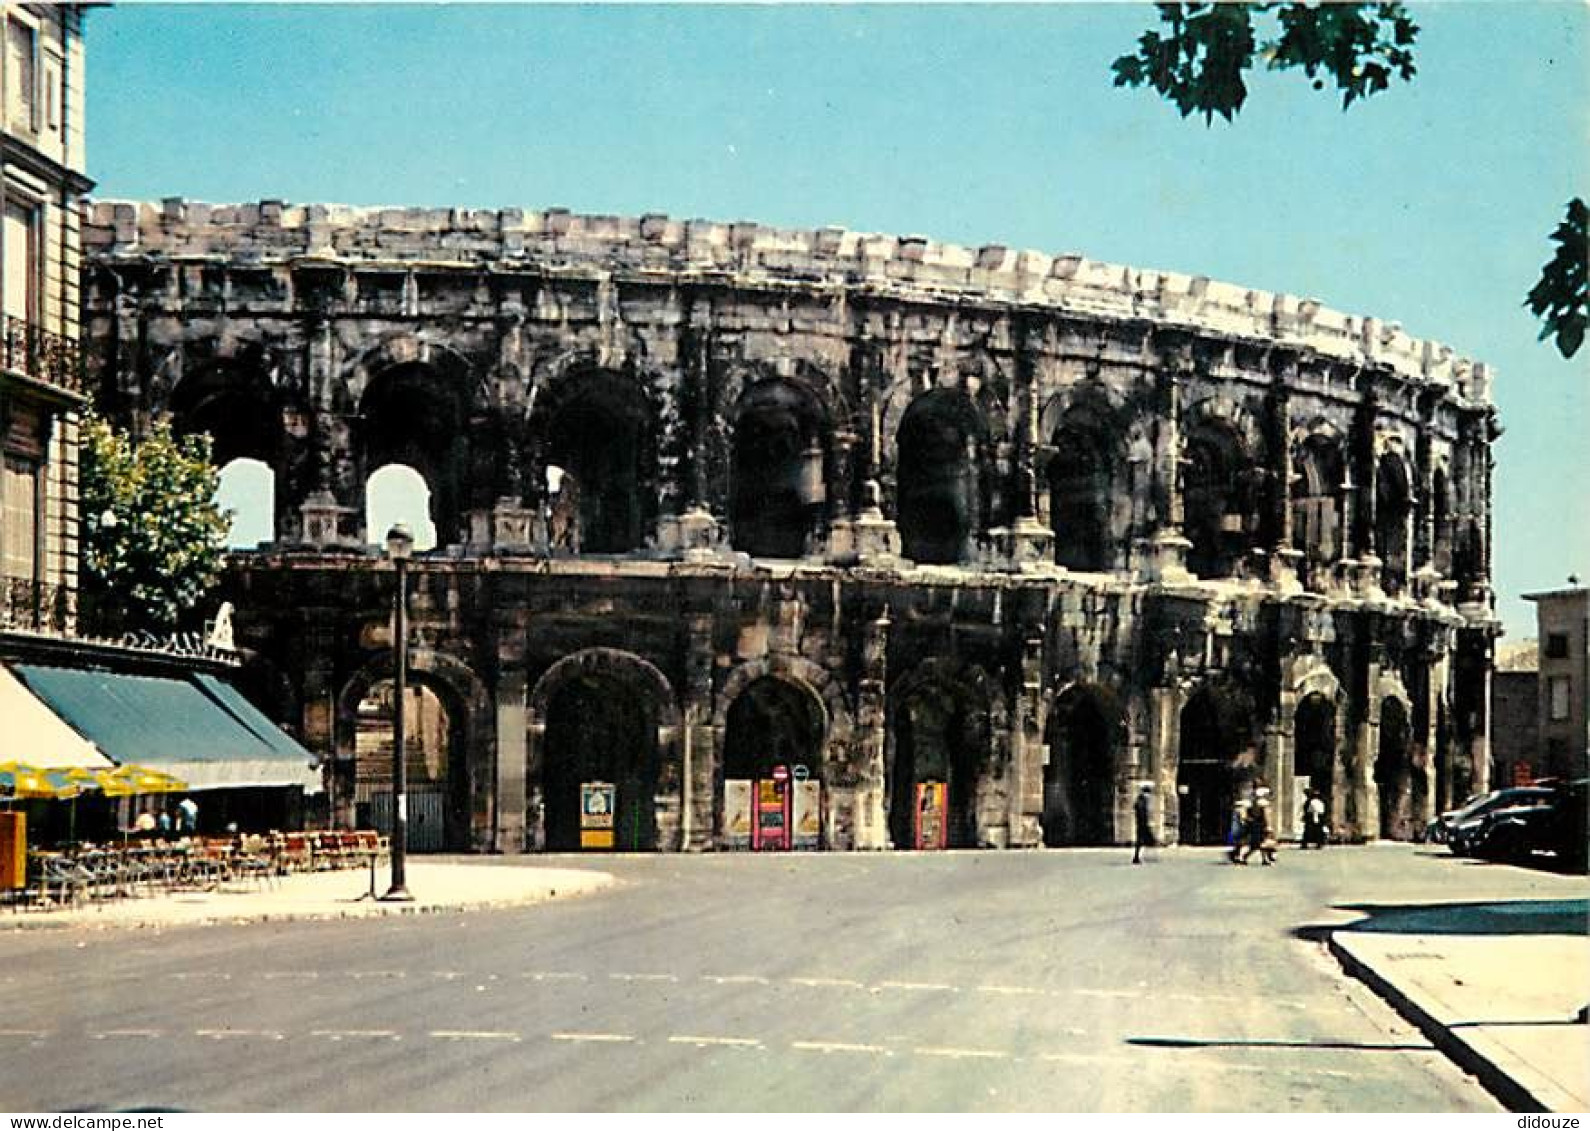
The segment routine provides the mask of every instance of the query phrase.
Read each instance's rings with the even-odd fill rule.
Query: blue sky
[[[1521,306],[1567,200],[1590,184],[1589,7],[1570,3],[1416,5],[1418,79],[1348,110],[1294,76],[1257,75],[1249,104],[1232,126],[1184,119],[1150,93],[1112,88],[1108,63],[1157,20],[1150,4],[1039,6],[205,6],[121,5],[89,15],[89,165],[100,197],[519,207],[692,217],[911,233],[972,245],[993,242],[1195,274],[1314,298],[1351,313],[1372,314],[1493,364],[1504,435],[1496,447],[1495,569],[1501,614],[1512,636],[1533,634],[1533,610],[1518,594],[1590,576],[1590,400],[1584,365],[1562,361]]]

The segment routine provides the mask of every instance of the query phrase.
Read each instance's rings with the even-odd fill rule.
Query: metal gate
[[[406,791],[407,815],[407,849],[412,852],[441,852],[445,847],[445,786],[420,786]],[[359,825],[372,827],[383,834],[390,835],[392,824],[392,795],[390,791],[359,787],[355,799]]]

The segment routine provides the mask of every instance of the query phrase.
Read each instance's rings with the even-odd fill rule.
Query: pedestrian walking
[[[1150,825],[1150,795],[1152,791],[1152,784],[1145,783],[1140,786],[1139,793],[1134,803],[1134,853],[1132,864],[1141,864],[1141,851],[1145,846],[1153,847],[1154,842]]]
[[[1325,804],[1318,791],[1311,787],[1305,790],[1304,827],[1301,848],[1305,849],[1311,846],[1321,850],[1326,846]]]
[[[1228,859],[1235,864],[1243,863],[1240,854],[1247,836],[1248,818],[1252,798],[1239,796],[1234,802],[1228,836]]]
[[[1244,865],[1254,851],[1259,851],[1262,865],[1269,866],[1275,864],[1275,843],[1271,831],[1269,789],[1260,787],[1255,790],[1253,800],[1249,807],[1246,834],[1246,843],[1241,860]]]

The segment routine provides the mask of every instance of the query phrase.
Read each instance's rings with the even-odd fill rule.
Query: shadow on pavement
[[[1281,1048],[1403,1052],[1408,1051],[1435,1052],[1431,1044],[1370,1043],[1332,1040],[1204,1039],[1166,1037],[1127,1037],[1124,1042],[1130,1045],[1146,1047],[1183,1049],[1190,1048]]]
[[[1365,918],[1343,925],[1299,927],[1292,934],[1310,941],[1323,941],[1331,932],[1354,932],[1433,935],[1590,935],[1590,899],[1571,900],[1526,900],[1436,904],[1337,904],[1337,909],[1364,913]]]

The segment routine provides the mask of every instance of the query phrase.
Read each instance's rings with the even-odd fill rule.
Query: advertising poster
[[[612,849],[614,845],[614,812],[616,801],[616,786],[611,783],[589,782],[581,784],[581,828],[580,841],[582,849]]]
[[[753,821],[753,805],[752,782],[748,780],[726,780],[724,784],[722,833],[726,843],[733,848],[749,848],[752,843]]]
[[[942,782],[923,782],[917,784],[917,833],[915,847],[919,849],[941,849],[947,847],[947,784]]]
[[[798,849],[815,849],[820,847],[821,833],[821,787],[819,781],[806,779],[793,782],[792,816],[793,846]]]
[[[762,850],[784,849],[788,847],[788,832],[786,820],[785,790],[780,782],[765,779],[757,781],[755,824],[755,848]]]

